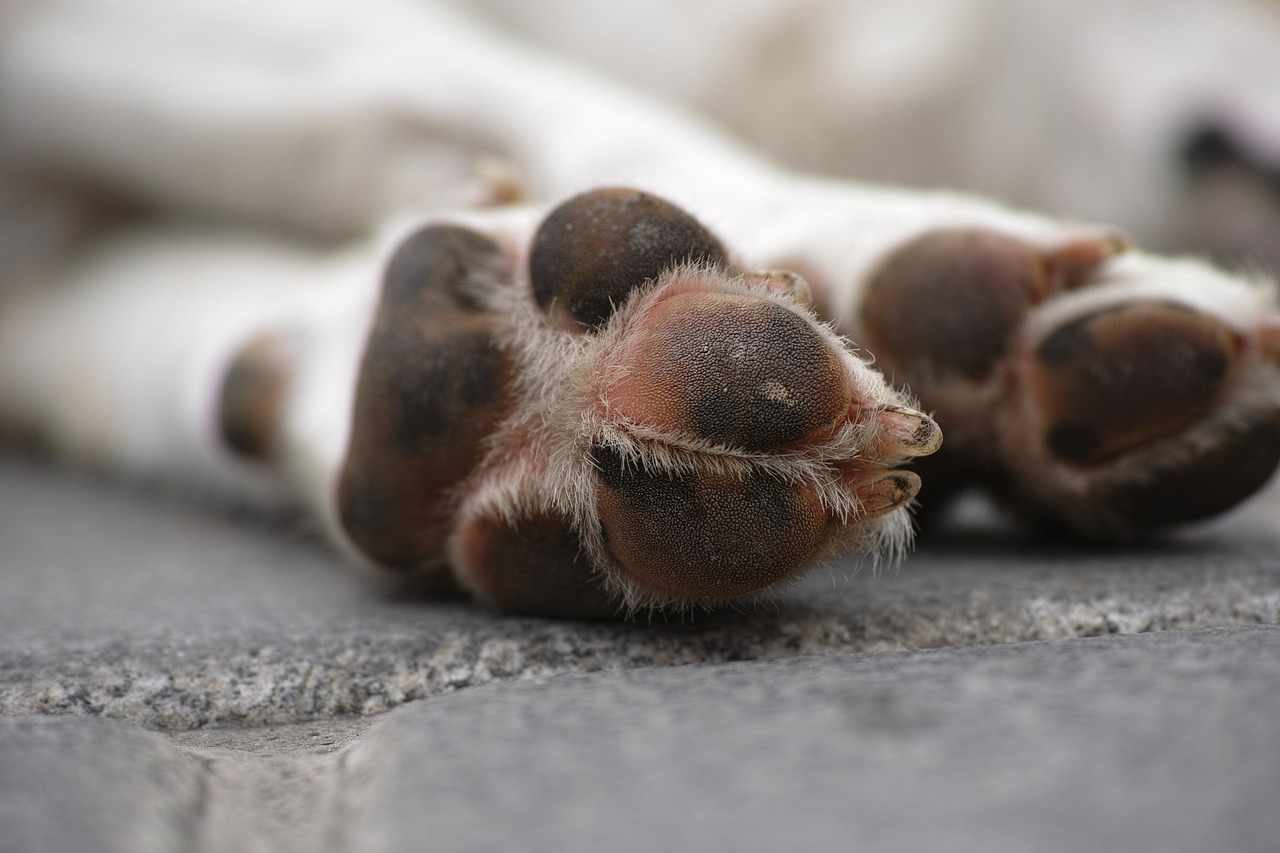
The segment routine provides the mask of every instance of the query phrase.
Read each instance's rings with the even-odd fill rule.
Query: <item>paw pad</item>
[[[530,235],[526,267],[505,268],[499,245],[479,232],[453,226],[426,228],[406,241],[388,263],[383,293],[360,369],[350,443],[338,491],[339,516],[352,543],[374,561],[391,566],[425,566],[449,559],[460,583],[504,610],[574,616],[606,616],[622,608],[707,606],[755,593],[793,577],[845,543],[879,554],[899,550],[909,535],[909,519],[897,510],[912,501],[920,480],[895,464],[936,450],[942,437],[932,420],[912,408],[808,310],[805,280],[781,269],[736,276],[719,241],[691,215],[646,193],[614,188],[589,192],[565,202],[534,227],[530,219],[501,220],[494,232],[514,256],[509,221]],[[476,288],[476,277],[499,279],[496,287]]]
[[[801,316],[771,301],[734,294],[697,292],[676,295],[659,303],[638,320],[634,331],[622,345],[618,363],[622,377],[606,391],[609,408],[629,420],[671,433],[683,433],[724,446],[754,451],[790,445],[837,424],[845,417],[852,401],[844,365],[830,344]]]
[[[1205,519],[1233,507],[1263,487],[1280,464],[1280,421],[1270,420],[1234,429],[1219,436],[1216,444],[1180,465],[1155,470],[1133,480],[1098,489],[1092,498],[1105,504],[1130,529],[1156,529]]]
[[[481,459],[483,441],[509,409],[512,367],[493,335],[493,318],[483,311],[473,277],[492,274],[504,264],[498,246],[482,234],[456,227],[436,226],[409,236],[388,263],[382,296],[359,371],[349,450],[339,480],[338,511],[346,533],[362,552],[382,565],[410,567],[439,559],[452,519],[447,490],[469,473]]]
[[[679,263],[722,265],[726,254],[719,241],[698,221],[678,207],[648,193],[624,188],[608,188],[586,192],[565,202],[546,216],[535,237],[530,260],[530,273],[533,296],[544,312],[563,312],[578,327],[589,330],[600,329],[635,290]]]
[[[261,337],[250,341],[240,348],[223,378],[217,407],[219,431],[223,442],[232,452],[245,459],[260,462],[270,461],[276,454],[279,426],[283,411],[284,397],[291,373],[290,358],[286,342],[270,337]]]
[[[1036,348],[1029,381],[1047,424],[1046,442],[1052,454],[1062,461],[1078,464],[1094,464],[1175,433],[1204,417],[1215,407],[1241,348],[1235,333],[1212,318],[1176,304],[1141,302],[1116,306],[1075,319],[1054,331]]]
[[[921,374],[930,379],[954,376],[977,381],[987,376],[1006,352],[1029,307],[1041,300],[1047,291],[1046,268],[1042,256],[1025,243],[989,230],[936,230],[914,240],[893,253],[870,281],[863,310],[869,350],[907,374],[900,378],[910,382]]]
[[[753,592],[786,578],[810,560],[827,530],[827,513],[813,490],[760,470],[738,477],[705,471],[682,473],[647,471],[608,446],[597,446],[590,452],[598,480],[597,499],[606,547],[625,568],[651,589],[682,597],[729,597]]]
[[[991,229],[936,229],[912,240],[891,253],[869,280],[862,312],[868,346],[889,368],[901,373],[897,378],[916,386],[956,379],[974,382],[984,381],[1004,357],[1030,309],[1059,292],[1083,286],[1102,264],[1128,249],[1128,240],[1114,232],[1102,231],[1071,235],[1050,246],[1040,246]]]
[[[459,539],[462,562],[471,567],[468,582],[482,597],[509,612],[580,618],[603,618],[615,614],[619,607],[607,594],[587,552],[567,519],[551,512],[511,520],[480,516],[465,526]]]

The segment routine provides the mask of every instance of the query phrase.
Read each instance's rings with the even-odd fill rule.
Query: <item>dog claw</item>
[[[881,444],[886,455],[897,455],[905,457],[920,457],[930,455],[938,451],[942,443],[942,431],[933,419],[918,411],[901,407],[891,406],[883,409],[875,414],[876,421],[882,426],[887,440]]]
[[[894,470],[856,489],[856,494],[861,506],[863,518],[875,518],[891,512],[908,504],[918,493],[922,484],[921,478],[913,472],[901,470]]]
[[[748,285],[759,286],[773,292],[788,296],[799,306],[806,309],[812,309],[815,303],[811,287],[805,279],[797,273],[787,270],[763,270],[744,274],[743,279]]]

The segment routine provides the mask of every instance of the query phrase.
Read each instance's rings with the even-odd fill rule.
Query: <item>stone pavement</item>
[[[465,602],[417,598],[353,571],[294,527],[257,522],[8,460],[0,472],[0,851],[157,850],[628,850],[675,844],[687,849],[1046,850],[1275,850],[1280,836],[1280,626],[1280,494],[1274,489],[1254,505],[1205,531],[1121,551],[1036,542],[973,511],[970,526],[935,537],[897,572],[809,580],[769,607],[661,624],[613,624],[496,617]]]

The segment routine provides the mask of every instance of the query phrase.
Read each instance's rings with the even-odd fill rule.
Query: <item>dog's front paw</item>
[[[937,464],[983,477],[1019,509],[1091,535],[1122,536],[1199,520],[1234,506],[1262,487],[1280,462],[1280,323],[1270,290],[1240,283],[1199,264],[1125,253],[1122,242],[1103,236],[1069,239],[1049,249],[986,229],[934,231],[904,245],[890,255],[871,278],[862,307],[866,342],[885,371],[910,385],[948,430],[950,447]]]
[[[412,237],[393,259],[359,380],[352,441],[339,496],[340,514],[350,540],[377,562],[418,566],[447,557],[461,583],[502,609],[557,615],[605,615],[655,606],[710,606],[776,587],[846,545],[884,556],[901,550],[911,533],[905,509],[919,489],[919,478],[899,465],[938,449],[942,433],[811,312],[803,279],[782,271],[740,272],[729,249],[685,211],[647,193],[613,187],[578,195],[523,231],[485,232],[484,217],[471,217],[468,226],[433,226]]]

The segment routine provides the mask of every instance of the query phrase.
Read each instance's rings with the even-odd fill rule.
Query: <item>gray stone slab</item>
[[[660,665],[978,644],[1280,621],[1280,496],[1274,491],[1219,526],[1165,542],[1121,551],[1046,544],[1002,528],[986,518],[927,544],[898,571],[851,577],[818,575],[768,606],[659,624],[586,623],[496,616],[466,602],[429,600],[400,593],[345,565],[318,541],[289,526],[272,526],[180,500],[69,476],[10,460],[0,463],[0,714],[73,713],[128,719],[152,728],[181,729],[212,725],[262,725],[375,714],[408,702],[476,685],[566,673]]]
[[[733,850],[980,850],[1015,853],[1111,849],[1134,853],[1271,852],[1280,836],[1280,723],[1273,710],[1280,687],[1280,627],[1256,626],[925,651],[852,654],[606,672],[483,686],[401,707],[379,720],[153,734],[119,722],[71,717],[0,719],[0,849],[5,853],[183,850],[201,853],[502,850]]]
[[[696,850],[1039,851],[1272,851],[1280,834],[1280,726],[1273,700],[1280,691],[1280,627],[1261,626],[934,650],[823,656],[593,673],[479,687],[406,705],[370,725],[365,721],[154,734],[125,723],[74,717],[0,719],[0,852],[167,849],[205,853],[365,851],[646,851],[663,848]]]
[[[202,820],[204,766],[201,761],[174,748],[159,736],[115,721],[61,717],[0,718],[0,853],[87,853],[94,851],[129,853],[179,853],[196,849]]]
[[[1280,835],[1280,723],[1273,712],[1280,683],[1280,628],[1267,627],[1060,641],[951,650],[797,659],[571,676],[533,684],[484,687],[404,708],[368,732],[344,762],[349,848],[358,850],[543,851],[759,850],[984,851],[1274,851]]]

